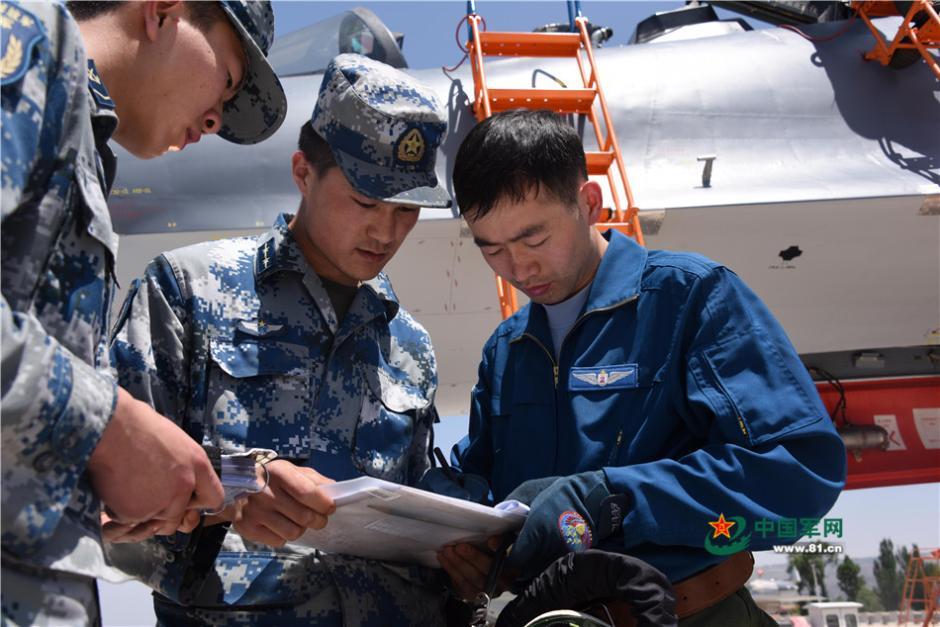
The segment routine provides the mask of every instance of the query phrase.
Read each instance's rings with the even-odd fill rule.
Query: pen
[[[447,462],[443,453],[439,447],[435,447],[433,452],[439,464],[448,478],[459,485],[459,481]]]

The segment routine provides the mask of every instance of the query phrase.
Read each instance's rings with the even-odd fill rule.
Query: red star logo
[[[733,521],[727,521],[724,517],[723,513],[721,513],[718,520],[713,522],[707,523],[715,529],[714,533],[712,537],[714,539],[721,535],[726,536],[730,541],[731,537],[729,531],[732,526],[737,523]]]

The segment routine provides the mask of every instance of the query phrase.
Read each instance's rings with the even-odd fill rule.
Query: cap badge
[[[418,129],[413,128],[402,135],[399,141],[397,155],[398,160],[407,163],[416,163],[421,161],[424,156],[426,145],[422,134]]]

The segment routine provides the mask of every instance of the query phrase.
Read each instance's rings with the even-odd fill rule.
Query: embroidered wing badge
[[[590,373],[572,372],[572,376],[581,381],[590,385],[594,386],[598,386],[598,374],[594,373]]]
[[[609,373],[604,369],[597,373],[589,372],[584,373],[580,372],[572,372],[572,376],[579,380],[592,386],[603,387],[613,384],[633,374],[633,370],[620,371],[616,371]]]
[[[615,383],[633,374],[633,370],[629,370],[625,371],[616,371],[606,376],[604,382],[601,382],[600,377],[602,375],[606,375],[606,372],[602,371],[598,381],[599,385],[603,386]]]

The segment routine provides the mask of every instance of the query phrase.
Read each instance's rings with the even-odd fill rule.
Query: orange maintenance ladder
[[[911,618],[916,605],[920,605],[924,613],[923,627],[928,627],[937,611],[940,600],[940,549],[919,549],[915,546],[907,564],[898,621],[899,625],[906,625]]]
[[[585,115],[593,127],[598,150],[586,152],[588,176],[605,176],[614,207],[608,209],[606,220],[598,224],[599,228],[615,228],[644,244],[637,210],[599,76],[586,19],[581,15],[580,2],[569,0],[568,7],[571,33],[531,32],[487,32],[481,16],[476,13],[474,0],[468,0],[468,47],[474,82],[474,113],[480,122],[496,112],[518,108],[554,110],[560,113]],[[488,88],[483,60],[485,56],[556,57],[576,59],[582,80],[580,88],[539,89],[529,88]],[[518,308],[515,290],[508,281],[497,276],[497,288],[503,319],[513,314]],[[618,186],[624,191],[626,202],[622,201]]]
[[[871,17],[879,17],[899,14],[897,5],[903,3],[855,0],[852,6],[865,22],[876,41],[874,48],[865,54],[866,60],[875,60],[886,66],[902,67],[915,61],[918,53],[936,76],[940,80],[940,66],[936,57],[928,51],[940,49],[940,17],[929,0],[912,0],[903,20],[892,42],[888,43],[871,21]]]

